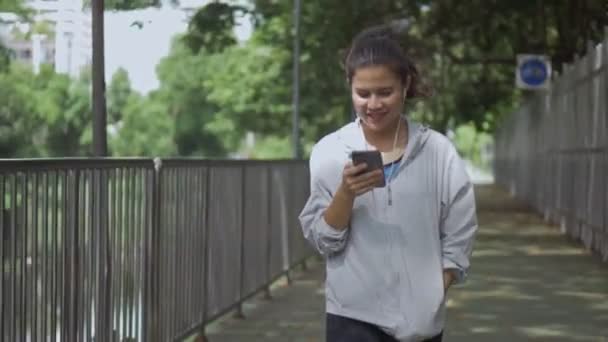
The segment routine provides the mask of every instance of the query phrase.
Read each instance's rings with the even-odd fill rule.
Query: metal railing
[[[590,45],[587,54],[572,65],[565,65],[563,74],[555,78],[549,91],[535,95],[518,111],[512,115],[496,134],[496,149],[495,176],[498,183],[510,188],[511,192],[530,203],[549,220],[560,225],[563,232],[583,242],[586,247],[600,254],[604,260],[608,260],[608,30],[605,41],[597,46]]]
[[[309,194],[308,170],[305,161],[232,161],[121,159],[66,159],[62,160],[0,160],[0,230],[2,237],[0,256],[2,260],[0,338],[5,341],[174,341],[203,330],[206,324],[231,310],[239,308],[243,301],[262,290],[313,253],[300,232],[297,216]]]

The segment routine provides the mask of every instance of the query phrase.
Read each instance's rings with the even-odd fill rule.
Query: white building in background
[[[54,66],[56,72],[68,74],[72,76],[78,76],[83,68],[91,65],[92,55],[91,22],[91,11],[84,11],[82,0],[26,0],[26,5],[34,10],[32,23],[24,23],[15,15],[11,13],[0,13],[0,39],[4,45],[12,50],[16,59],[32,65],[34,70],[38,71],[41,64],[49,64]],[[45,26],[44,33],[35,33],[36,27]]]
[[[5,47],[9,48],[12,52],[14,59],[27,64],[34,64],[33,61],[38,60],[42,62],[53,64],[55,51],[54,42],[38,35],[32,35],[26,38],[26,34],[30,29],[30,24],[22,22],[18,16],[12,13],[0,13],[0,42]]]

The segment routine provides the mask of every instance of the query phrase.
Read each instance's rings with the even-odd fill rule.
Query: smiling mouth
[[[367,117],[375,121],[377,121],[383,118],[387,113],[388,112],[374,112],[370,113],[367,113]]]

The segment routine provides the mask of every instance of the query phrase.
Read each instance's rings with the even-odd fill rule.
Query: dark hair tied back
[[[431,89],[422,83],[418,70],[412,61],[407,55],[401,46],[398,38],[392,27],[385,25],[367,28],[357,35],[354,39],[349,49],[344,62],[348,82],[351,83],[356,71],[360,68],[369,66],[382,65],[386,66],[398,74],[404,85],[409,77],[410,82],[406,97],[411,98],[427,97],[431,95]]]

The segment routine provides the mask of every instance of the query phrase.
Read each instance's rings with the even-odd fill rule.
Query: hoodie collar
[[[429,136],[429,131],[428,126],[415,122],[406,116],[403,116],[407,122],[408,130],[408,142],[404,153],[403,160],[407,160],[415,158],[421,151]],[[340,129],[337,133],[338,140],[344,144],[347,155],[356,150],[366,150],[366,143],[361,126],[361,119],[357,117],[354,121]]]

